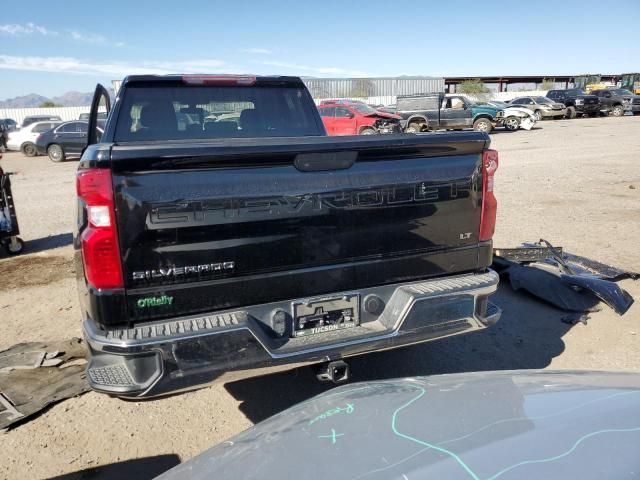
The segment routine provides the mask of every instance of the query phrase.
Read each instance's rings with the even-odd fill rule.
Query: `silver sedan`
[[[538,96],[527,96],[517,98],[509,102],[511,105],[524,107],[530,109],[533,113],[538,122],[544,118],[553,118],[553,119],[565,117],[567,111],[564,104],[555,102],[546,97]]]

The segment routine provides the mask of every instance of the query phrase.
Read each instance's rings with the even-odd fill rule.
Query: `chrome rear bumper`
[[[130,329],[101,330],[91,321],[84,321],[84,332],[92,355],[87,370],[87,378],[92,388],[98,391],[125,397],[148,397],[196,387],[204,384],[241,378],[413,344],[484,328],[499,320],[502,311],[487,300],[497,287],[498,275],[490,269],[484,273],[460,275],[413,283],[397,284],[371,288],[356,292],[341,292],[314,299],[298,299],[209,314],[142,324]],[[270,317],[276,309],[288,312],[289,323],[295,305],[312,303],[338,297],[348,298],[358,296],[360,307],[360,326],[299,337],[275,334],[268,326]],[[381,312],[369,312],[363,302],[373,294],[384,303]]]

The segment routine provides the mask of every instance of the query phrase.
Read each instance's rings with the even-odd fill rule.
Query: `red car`
[[[397,115],[377,110],[362,102],[343,100],[326,100],[321,102],[318,108],[323,122],[329,136],[340,135],[365,135],[383,133],[401,133],[400,121],[401,117]]]

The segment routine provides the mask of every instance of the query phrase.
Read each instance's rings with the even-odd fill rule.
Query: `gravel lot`
[[[197,453],[298,402],[331,387],[318,384],[308,369],[215,386],[158,400],[140,402],[124,401],[92,393],[57,404],[36,418],[0,436],[0,478],[45,478],[90,469],[97,470],[63,478],[147,478]],[[507,247],[544,238],[573,252],[640,272],[640,117],[544,121],[532,132],[494,133],[492,145],[500,151],[500,167],[495,179],[500,211],[494,245]],[[538,368],[569,369],[640,370],[640,306],[636,305],[622,318],[605,306],[584,325],[569,326],[559,321],[563,313],[502,286],[495,298],[506,312],[497,326],[482,332],[360,358],[351,362],[355,381],[413,375],[425,375],[477,370]],[[9,259],[0,252],[0,350],[22,341],[59,340],[82,335],[71,255],[75,161],[55,165],[45,157],[27,158],[12,152],[1,161],[5,170],[17,172],[13,182],[21,229],[29,254]],[[640,282],[625,281],[621,285],[640,301]],[[125,467],[135,467],[135,474],[123,474]],[[110,464],[133,461],[123,466]]]

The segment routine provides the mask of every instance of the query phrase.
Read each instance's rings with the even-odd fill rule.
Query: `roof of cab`
[[[246,74],[239,75],[235,74],[172,74],[168,75],[130,75],[124,78],[122,82],[122,87],[132,83],[177,83],[209,85],[217,83],[224,84],[228,84],[234,80],[238,81],[238,85],[263,84],[276,84],[283,85],[288,84],[292,86],[300,86],[304,85],[300,77],[294,76],[262,76]]]

